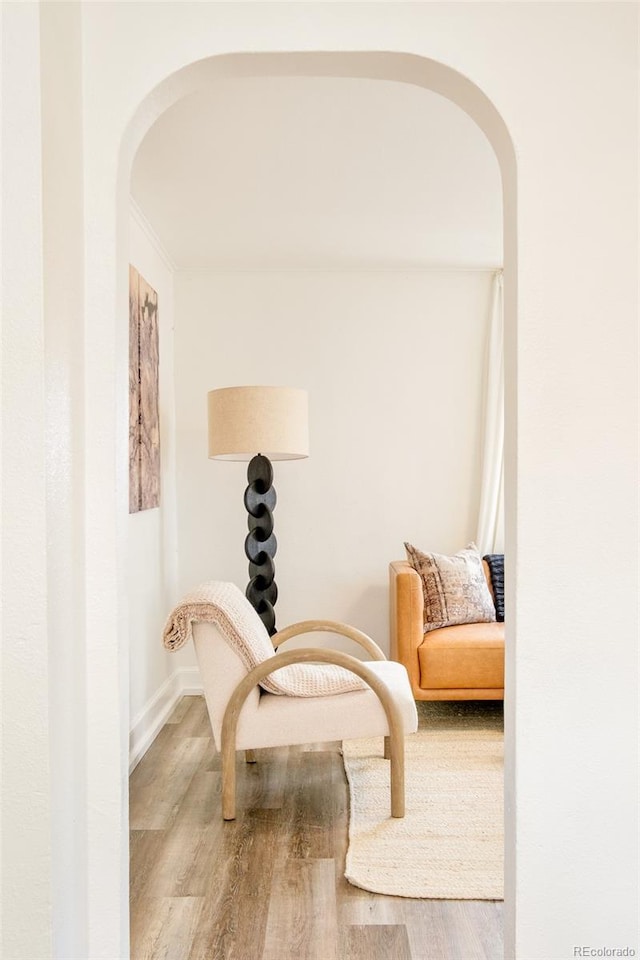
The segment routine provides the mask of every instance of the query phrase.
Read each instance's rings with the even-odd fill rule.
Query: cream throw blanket
[[[163,633],[163,643],[168,650],[176,651],[192,638],[192,623],[207,622],[214,624],[248,670],[276,655],[268,634],[256,611],[235,584],[221,581],[209,581],[202,584],[183,598],[168,617]],[[360,678],[341,667],[329,664],[300,663],[281,668],[261,681],[260,686],[270,693],[296,697],[312,697],[327,696],[366,689],[366,685]]]

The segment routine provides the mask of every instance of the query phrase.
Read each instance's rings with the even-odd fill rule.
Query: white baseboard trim
[[[167,679],[132,721],[129,739],[129,773],[133,771],[155,739],[172,711],[182,696],[202,694],[203,688],[197,667],[185,667],[176,669]]]
[[[184,667],[176,671],[180,676],[181,687],[180,696],[191,695],[203,695],[203,685],[198,667],[193,667]]]

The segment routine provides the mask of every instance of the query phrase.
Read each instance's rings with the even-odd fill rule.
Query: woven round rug
[[[382,758],[382,738],[343,742],[344,764],[350,790],[349,842],[344,875],[351,884],[376,893],[415,898],[495,900],[503,899],[503,757],[502,702],[474,701],[453,703],[419,702],[419,731],[405,739],[406,816],[398,820],[390,817],[389,763]]]

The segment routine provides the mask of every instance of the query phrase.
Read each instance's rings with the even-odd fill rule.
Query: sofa
[[[390,657],[406,666],[415,700],[457,700],[504,699],[504,622],[467,623],[443,627],[424,633],[424,597],[421,575],[405,560],[396,560],[389,564],[390,590]],[[492,597],[493,591],[488,564],[482,560],[483,569]]]

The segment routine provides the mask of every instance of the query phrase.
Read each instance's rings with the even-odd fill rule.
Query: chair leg
[[[389,737],[390,763],[391,816],[395,818],[403,818],[405,814],[405,782],[404,759],[404,739],[403,732],[393,731]]]
[[[390,737],[385,735],[384,740],[384,759],[390,759],[391,753]]]
[[[256,755],[254,750],[248,749],[245,752],[245,759],[246,763],[256,763],[257,760]]]
[[[235,737],[228,742],[222,741],[222,815],[224,820],[234,820],[236,815],[235,806],[236,782],[235,747]]]

